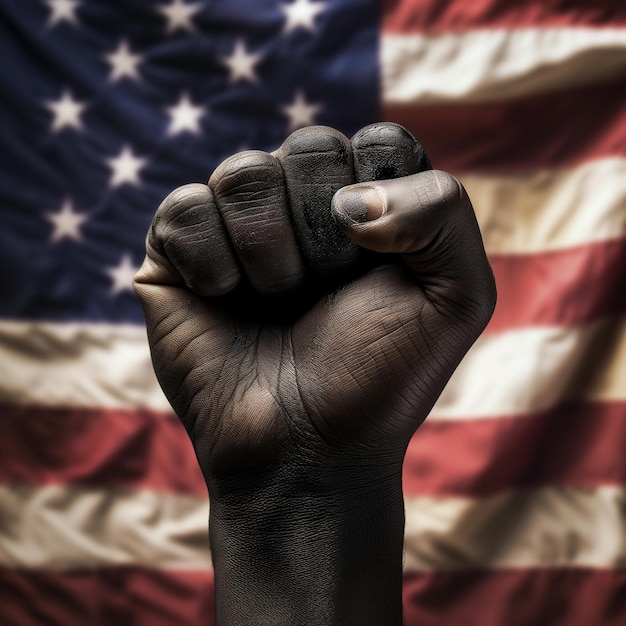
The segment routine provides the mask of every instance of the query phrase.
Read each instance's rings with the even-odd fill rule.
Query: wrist
[[[374,463],[359,467],[306,470],[301,462],[273,468],[253,477],[238,476],[234,481],[215,481],[211,486],[210,538],[215,571],[217,626],[269,625],[274,626],[348,626],[399,626],[402,622],[401,587],[404,520],[400,463],[379,467]]]

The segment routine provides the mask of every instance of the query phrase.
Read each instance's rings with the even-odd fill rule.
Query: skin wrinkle
[[[293,354],[287,354],[286,345],[289,340],[289,336],[287,331],[285,330],[280,345],[280,357],[278,361],[278,368],[276,373],[277,389],[281,386],[281,382],[285,377],[286,361],[293,367],[294,371],[296,366],[293,366]],[[283,400],[281,399],[280,395],[276,390],[274,398],[276,403],[281,409],[281,416],[283,419],[286,426],[289,427],[289,411]]]
[[[201,353],[207,340],[215,330],[222,326],[216,323],[214,327],[203,329],[198,329],[195,320],[189,319],[182,322],[177,329],[180,332],[185,332],[185,327],[190,327],[190,338],[185,343],[185,345],[180,347],[177,354],[168,355],[170,360],[181,360],[185,362],[193,362],[192,355]]]
[[[186,418],[184,422],[186,428],[188,432],[194,432],[198,416],[197,412],[195,415],[190,410],[196,399],[201,393],[205,392],[204,387],[200,387],[192,393],[191,397],[187,399],[186,406],[183,412]]]
[[[276,189],[264,187],[252,193],[248,193],[244,190],[232,190],[229,194],[224,193],[218,195],[219,201],[222,209],[222,213],[226,212],[230,216],[234,215],[251,216],[257,215],[261,211],[265,212],[272,209],[276,210],[280,210],[280,203],[276,201],[267,202],[276,196]]]
[[[309,406],[308,413],[317,433],[329,444],[333,444],[344,438],[345,424],[337,424],[342,427],[340,430],[334,429],[329,426],[324,416],[328,411],[328,402],[325,407],[323,398],[316,402],[312,401],[310,403],[306,401],[300,391],[303,402],[305,406]],[[355,416],[363,413],[356,406],[351,405],[347,408],[350,412],[351,421],[355,421]],[[378,364],[371,362],[367,362],[362,365],[366,368],[369,363],[374,365],[378,375],[371,378],[377,383],[381,380],[378,369]],[[333,364],[332,369],[340,374],[339,365],[343,365],[345,369],[344,372],[350,368],[346,365],[344,360],[338,364]],[[326,425],[326,429],[322,430],[317,425],[318,421]],[[315,381],[321,377],[317,375],[314,377],[309,377],[315,386]],[[356,384],[354,390],[360,390],[364,387],[360,384]],[[332,403],[337,405],[338,399],[334,398]],[[335,430],[334,436],[330,436],[330,431]],[[352,372],[349,372],[349,377],[353,376]],[[353,391],[347,387],[345,391]]]
[[[237,169],[232,172],[227,171],[218,173],[216,175],[209,184],[214,193],[218,197],[234,193],[242,193],[247,190],[251,193],[268,188],[268,182],[272,183],[272,186],[279,187],[284,189],[282,171],[275,162],[270,165],[263,162],[266,156],[272,158],[269,154],[261,153],[257,153],[258,162],[250,165],[243,169]]]
[[[181,381],[178,389],[175,394],[171,396],[170,400],[172,404],[178,404],[178,400],[182,394],[186,394],[187,390],[189,386],[188,382],[193,376],[196,373],[200,370],[204,370],[204,364],[198,364],[189,369],[189,370]],[[189,405],[184,412],[186,416],[189,412]],[[199,385],[193,385],[194,388]]]
[[[396,342],[395,337],[403,332],[404,328],[400,327],[395,330],[385,335],[367,343],[365,349],[368,354],[368,360],[378,364],[382,358],[386,364],[390,364],[394,363],[393,367],[394,371],[398,368],[395,364],[396,359],[400,358],[406,364],[406,358],[403,352],[402,345]],[[395,349],[393,352],[393,360],[391,353],[389,342]],[[417,354],[421,355],[423,348],[421,345]]]
[[[389,339],[394,347],[395,351],[394,355],[401,360],[403,365],[410,371],[412,367],[405,350],[403,344],[410,343],[415,347],[415,343],[411,341],[411,337],[409,333],[406,333],[405,325],[403,323],[396,331],[392,331],[389,335]],[[405,334],[405,341],[398,341],[395,336],[402,333],[403,330]],[[388,352],[385,350],[384,359],[388,362],[389,360],[387,356]],[[415,354],[420,354],[421,351],[415,350]],[[383,358],[382,354],[380,358]]]
[[[161,319],[156,322],[152,329],[152,336],[154,337],[155,334],[161,334],[161,325],[168,321],[171,321],[173,315],[168,312],[163,315]],[[162,334],[162,336],[165,336],[171,332],[171,328],[170,330],[165,330]],[[179,325],[176,322],[175,326]]]
[[[176,242],[167,242],[164,244],[166,248],[173,243],[175,245],[181,241],[185,246],[192,245],[195,243],[202,244],[206,241],[208,232],[200,232],[192,227],[189,226],[184,229],[180,229],[176,236]],[[189,233],[184,232],[184,230],[189,230]]]
[[[299,433],[303,433],[301,423],[307,422],[311,424],[318,436],[325,440],[323,433],[319,432],[309,411],[301,390],[300,378],[300,374],[295,353],[293,339],[293,327],[288,327],[286,337],[289,347],[288,354],[288,361],[291,365],[292,369],[292,378],[290,386],[296,391],[296,398],[299,404],[295,411],[287,410],[285,417],[288,418],[286,421],[290,430],[295,427]],[[299,408],[303,416],[298,418],[292,413],[298,413],[297,408]],[[281,358],[281,367],[284,362]]]
[[[238,175],[243,176],[251,173],[253,178],[257,178],[256,174],[262,168],[272,169],[276,162],[275,155],[259,150],[246,150],[239,153],[232,155],[224,160],[215,170],[211,175],[209,179],[209,186],[219,179],[226,179],[232,175]]]
[[[279,151],[280,159],[283,161],[290,158],[318,156],[324,158],[330,157],[334,160],[330,162],[334,164],[338,161],[344,162],[351,159],[351,150],[346,147],[341,141],[337,141],[336,145],[324,150],[317,150],[313,149],[309,150],[298,149],[297,151],[291,152]]]
[[[202,389],[202,387],[195,380],[193,386],[188,382],[192,379],[200,372],[205,373],[208,368],[206,363],[199,363],[190,369],[180,383],[180,388],[176,394],[170,399],[173,404],[177,403],[179,397],[188,387],[195,388],[196,386]],[[193,398],[187,402],[187,406],[184,412],[185,415],[190,415],[192,412],[192,406],[194,398]],[[224,366],[222,361],[222,366],[217,375],[218,377]]]
[[[175,221],[184,222],[185,218],[193,217],[198,218],[188,225],[198,228],[202,227],[206,215],[209,214],[208,208],[214,205],[213,198],[206,198],[202,201],[186,206],[194,198],[191,194],[182,198],[167,208],[166,213],[158,222],[153,225],[151,232],[153,241],[157,242],[165,239],[176,231]],[[210,193],[208,188],[205,190]]]
[[[188,320],[182,320],[182,322],[177,323],[174,328],[167,332],[161,334],[155,341],[154,337],[151,343],[152,350],[157,350],[160,344],[164,341],[169,340],[168,336],[170,332],[177,331],[175,332],[180,332],[181,327],[187,324]]]
[[[281,217],[285,217],[282,212],[279,205],[274,202],[267,202],[271,198],[271,194],[267,194],[258,201],[250,202],[244,202],[231,198],[224,199],[231,203],[222,209],[223,214],[229,219],[236,219],[254,226],[256,220],[262,220],[270,223],[275,221],[275,215],[271,214],[277,214]]]

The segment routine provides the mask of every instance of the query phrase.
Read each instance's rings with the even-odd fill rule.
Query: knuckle
[[[208,184],[217,196],[250,184],[263,181],[268,174],[274,178],[280,174],[279,164],[274,156],[263,151],[249,150],[234,155],[228,158],[219,165],[210,177]]]
[[[158,251],[162,252],[169,239],[176,236],[176,232],[181,228],[199,223],[202,219],[203,207],[212,202],[212,198],[209,188],[205,185],[197,183],[191,183],[177,188],[168,194],[159,207],[153,220],[148,237],[148,242]]]
[[[438,197],[438,203],[450,208],[455,208],[461,205],[467,197],[464,188],[458,179],[451,174],[447,172],[439,170],[432,170],[432,175]]]
[[[206,196],[207,190],[206,185],[199,183],[189,183],[179,187],[170,192],[162,202],[158,210],[161,211],[170,211],[174,207],[186,202],[191,198],[199,196]]]
[[[330,127],[322,126],[309,126],[295,131],[290,135],[286,139],[279,150],[279,154],[282,159],[294,155],[317,153],[321,154],[328,153],[337,153],[346,154],[351,153],[351,144],[349,139],[339,131]]]
[[[394,145],[396,141],[408,138],[414,139],[410,132],[402,126],[394,122],[376,122],[362,128],[356,133],[352,139],[353,142],[363,146],[385,144]]]
[[[149,231],[147,241],[148,255],[162,265],[169,268],[170,273],[176,272],[191,290],[202,295],[215,295],[231,290],[238,282],[240,277],[236,265],[232,262],[232,254],[223,234],[212,192],[208,186],[200,183],[192,183],[174,189],[161,203]]]
[[[400,125],[392,122],[378,122],[363,128],[355,134],[352,140],[354,155],[355,169],[358,181],[371,180],[381,180],[399,178],[430,169],[430,163],[422,145],[407,129]]]

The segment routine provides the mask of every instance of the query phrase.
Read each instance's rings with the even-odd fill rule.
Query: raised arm
[[[360,131],[351,141],[329,127],[304,128],[290,136],[276,154],[245,152],[226,160],[212,175],[208,184],[189,185],[172,192],[159,208],[149,233],[146,260],[136,279],[136,291],[143,302],[155,371],[166,394],[192,439],[211,497],[210,542],[214,561],[218,626],[398,626],[402,623],[401,588],[404,517],[401,478],[403,458],[409,439],[425,418],[458,363],[488,322],[495,303],[494,283],[470,201],[459,182],[449,174],[431,170],[422,148],[408,132],[394,124],[377,124]]]

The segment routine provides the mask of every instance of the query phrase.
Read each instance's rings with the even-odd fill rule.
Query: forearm
[[[404,517],[400,470],[380,484],[377,477],[360,476],[356,486],[333,485],[327,480],[309,480],[307,486],[296,480],[278,481],[253,494],[241,494],[212,500],[210,532],[215,572],[217,619],[218,626],[397,626],[402,624],[401,588]]]

